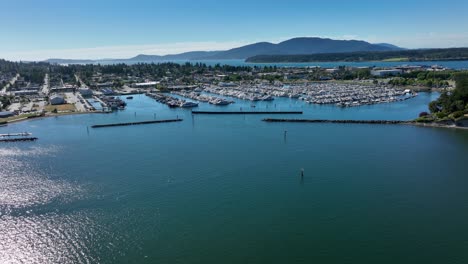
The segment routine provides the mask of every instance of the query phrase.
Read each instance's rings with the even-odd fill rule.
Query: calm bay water
[[[0,263],[321,263],[468,263],[468,179],[466,171],[468,148],[468,132],[458,130],[386,125],[303,124],[267,123],[259,121],[266,116],[193,116],[185,109],[170,109],[143,95],[139,95],[128,101],[127,110],[109,114],[76,115],[36,120],[0,127],[0,133],[28,131],[40,138],[36,143],[0,144]],[[411,119],[427,109],[427,103],[439,95],[422,93],[418,97],[402,102],[344,109],[331,106],[309,105],[296,100],[280,99],[270,102],[256,102],[256,109],[303,109],[304,115],[291,117],[349,119]],[[154,119],[154,113],[158,119],[184,117],[184,122],[141,126],[93,129],[85,127],[94,124]],[[199,109],[249,109],[251,103],[238,100],[234,104],[224,108],[201,103]],[[305,176],[301,181],[300,172],[303,167]]]

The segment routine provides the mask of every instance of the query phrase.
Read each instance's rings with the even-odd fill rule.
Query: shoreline
[[[337,120],[315,119],[282,119],[266,118],[261,120],[264,122],[279,123],[321,123],[344,124],[359,124],[382,125],[408,125],[421,127],[436,128],[442,128],[455,129],[468,130],[468,126],[447,125],[435,123],[419,123],[415,121],[393,120]]]
[[[66,116],[75,115],[94,114],[104,114],[107,112],[98,111],[100,112],[76,112],[58,113],[54,113],[45,115],[29,117],[24,117],[16,119],[10,121],[6,121],[5,125],[4,123],[3,125],[8,126],[9,124],[20,123],[20,122],[36,120],[48,118],[53,117]]]
[[[468,127],[463,126],[449,125],[442,125],[435,123],[424,123],[410,122],[412,123],[408,123],[408,125],[418,126],[420,127],[437,128],[442,128],[455,129],[468,130]]]
[[[341,60],[335,61],[321,61],[323,60],[315,61],[277,61],[265,62],[247,61],[247,59],[243,62],[250,64],[294,64],[303,63],[301,64],[310,63],[395,63],[416,62],[422,62],[420,63],[429,62],[444,62],[463,61],[467,61],[468,59],[468,58],[461,58],[459,59],[440,59],[426,60],[422,60],[414,59],[393,61],[379,60],[362,60],[364,61],[357,60],[353,60],[345,61]]]

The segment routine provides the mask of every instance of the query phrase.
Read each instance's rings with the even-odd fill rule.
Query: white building
[[[153,88],[157,85],[161,83],[157,81],[152,81],[152,82],[136,83],[135,82],[132,86],[135,88]]]
[[[399,69],[387,69],[385,70],[373,70],[371,71],[371,75],[379,77],[392,76],[394,76],[399,75],[403,73],[403,71]]]

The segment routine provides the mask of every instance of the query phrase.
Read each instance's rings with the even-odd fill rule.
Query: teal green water
[[[192,116],[189,111],[182,109],[172,110],[140,94],[129,102],[127,110],[111,114],[78,115],[37,120],[0,127],[0,133],[26,131],[32,132],[40,140],[30,143],[4,144],[0,145],[0,263],[468,263],[468,179],[466,171],[468,148],[468,131],[392,125],[381,125],[264,123],[260,121],[264,116]],[[332,106],[317,106],[287,99],[256,103],[258,109],[304,109],[303,118],[410,119],[426,109],[427,103],[439,95],[424,93],[414,99],[396,103],[343,109]],[[183,117],[184,122],[140,126],[94,129],[85,127],[94,124],[153,119],[155,112],[157,118]],[[225,108],[201,104],[200,109],[249,109],[250,102],[238,102]],[[303,181],[300,176],[302,167],[304,171]]]

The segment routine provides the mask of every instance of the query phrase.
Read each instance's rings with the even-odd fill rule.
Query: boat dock
[[[118,123],[109,124],[93,125],[90,127],[94,128],[113,127],[120,126],[142,125],[147,124],[162,123],[166,123],[183,121],[183,119],[167,119],[165,120],[156,120],[144,121],[136,122]]]
[[[213,115],[220,114],[240,114],[238,115],[247,114],[303,114],[303,111],[200,111],[196,110],[198,111],[192,111],[192,114],[215,114]]]
[[[392,120],[337,120],[315,119],[283,119],[267,118],[262,120],[262,121],[269,122],[281,122],[302,123],[338,123],[343,124],[347,123],[352,124],[408,124],[412,122],[410,121]]]
[[[0,138],[5,137],[11,137],[24,136],[28,136],[32,135],[31,133],[27,132],[22,132],[18,133],[12,133],[4,134],[0,134]]]

